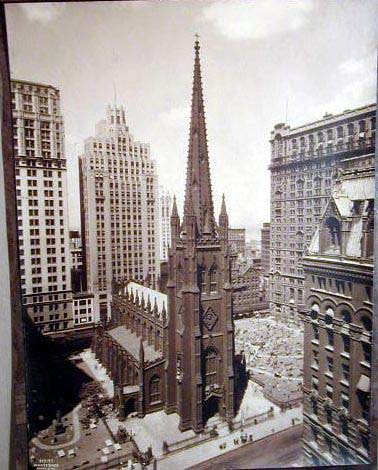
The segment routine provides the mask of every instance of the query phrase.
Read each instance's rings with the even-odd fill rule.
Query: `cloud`
[[[362,78],[367,75],[373,76],[376,69],[377,63],[377,58],[375,50],[373,53],[357,59],[355,58],[351,58],[340,64],[338,68],[340,72],[346,75],[353,76],[359,76]]]
[[[202,13],[203,14],[202,21],[212,24],[219,32],[230,39],[236,40],[257,39],[265,38],[269,36],[282,34],[289,31],[294,31],[299,29],[309,21],[311,13],[314,7],[313,0],[290,1],[278,0],[256,0],[254,1],[235,1],[219,2],[213,3],[203,8]]]
[[[161,113],[159,117],[163,124],[167,125],[174,128],[178,128],[184,125],[189,127],[190,111],[190,106],[184,105],[178,106],[172,108],[168,111]]]
[[[322,104],[322,109],[333,113],[337,112],[341,112],[347,109],[352,109],[355,107],[374,102],[376,98],[376,77],[377,59],[375,53],[364,56],[358,59],[352,57],[339,65],[338,69],[343,78],[339,81],[344,84],[339,91],[327,105]]]
[[[59,4],[55,3],[45,3],[43,4],[35,3],[33,4],[21,4],[19,5],[26,15],[29,21],[34,21],[42,23],[48,23],[56,19],[62,12],[65,9],[66,5],[62,3]]]

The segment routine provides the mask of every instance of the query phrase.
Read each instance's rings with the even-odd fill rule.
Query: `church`
[[[197,433],[202,432],[208,419],[218,413],[221,418],[230,422],[235,415],[240,388],[236,383],[238,378],[245,383],[245,364],[240,355],[236,356],[234,348],[234,328],[232,312],[231,263],[228,243],[228,218],[224,196],[217,224],[214,215],[199,53],[200,47],[197,39],[194,48],[195,52],[190,131],[183,220],[179,217],[175,199],[171,217],[171,245],[169,249],[166,293],[162,293],[132,281],[114,285],[112,305],[112,319],[110,325],[97,325],[92,347],[97,358],[106,368],[114,383],[114,400],[121,421],[134,411],[140,416],[163,409],[167,413],[177,413],[180,418],[180,431],[192,430]]]

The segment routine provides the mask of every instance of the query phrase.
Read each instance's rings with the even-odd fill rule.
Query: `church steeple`
[[[221,209],[219,217],[219,226],[224,227],[228,227],[229,223],[225,200],[225,196],[223,193],[222,198],[222,200]]]
[[[193,86],[192,97],[191,116],[187,170],[186,188],[184,210],[184,226],[185,224],[185,216],[192,212],[196,219],[197,229],[199,234],[208,233],[215,234],[215,223],[212,196],[210,174],[204,107],[199,53],[200,47],[197,34],[196,36]]]

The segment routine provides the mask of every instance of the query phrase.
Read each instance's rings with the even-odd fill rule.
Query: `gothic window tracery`
[[[217,352],[214,347],[209,346],[205,352],[205,383],[206,387],[210,387],[219,384],[219,356]]]
[[[218,281],[217,283],[218,272],[217,268],[214,264],[210,269],[209,275],[210,279],[210,293],[213,293],[217,292],[218,288],[217,287]]]
[[[155,375],[151,378],[150,383],[150,403],[152,403],[157,402],[161,400],[160,379],[158,375]]]
[[[206,268],[203,266],[199,266],[198,269],[198,286],[201,292],[205,292],[207,291],[206,280]]]

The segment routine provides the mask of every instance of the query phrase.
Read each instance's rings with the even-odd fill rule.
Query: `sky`
[[[152,157],[157,163],[159,183],[177,197],[180,211],[183,204],[191,100],[195,33],[200,35],[202,73],[214,204],[217,218],[223,192],[225,196],[231,227],[246,227],[248,238],[260,238],[261,223],[269,221],[270,179],[270,133],[276,123],[285,122],[293,127],[319,119],[326,113],[337,113],[376,101],[376,66],[378,31],[378,3],[374,0],[337,0],[163,1],[10,4],[6,6],[11,75],[15,78],[50,84],[60,89],[65,127],[69,190],[69,227],[80,227],[79,189],[77,156],[82,152],[84,139],[94,134],[94,125],[105,117],[106,106],[115,102],[124,106],[129,127],[136,140],[150,143]]]

